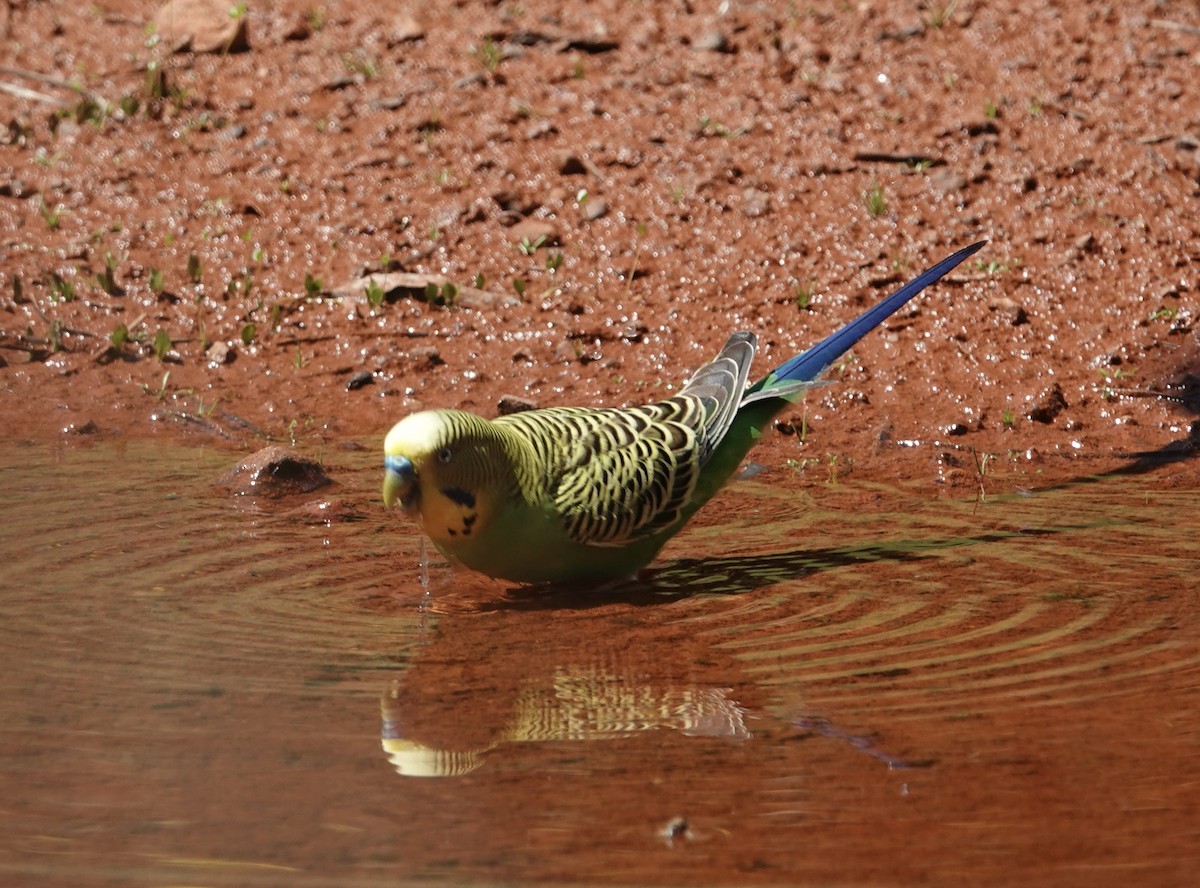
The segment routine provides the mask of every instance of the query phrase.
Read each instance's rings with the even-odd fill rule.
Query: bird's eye
[[[451,449],[447,447],[438,451],[437,458],[442,464],[449,463],[452,457],[452,453]]]

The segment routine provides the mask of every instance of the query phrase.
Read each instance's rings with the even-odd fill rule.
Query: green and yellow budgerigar
[[[612,580],[633,577],[729,479],[773,417],[805,392],[829,366],[883,320],[982,247],[982,242],[960,249],[822,341],[747,387],[756,341],[752,332],[733,333],[715,360],[699,369],[677,394],[653,404],[624,408],[549,407],[489,420],[464,411],[439,409],[414,413],[396,424],[386,436],[383,498],[387,507],[399,503],[447,559],[496,578],[520,582]]]

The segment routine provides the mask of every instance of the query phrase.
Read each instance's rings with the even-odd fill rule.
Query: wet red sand
[[[735,328],[759,333],[764,371],[834,329],[923,267],[979,238],[988,248],[863,343],[787,421],[807,433],[771,435],[754,458],[796,489],[835,473],[919,480],[968,500],[980,486],[980,454],[991,455],[987,492],[1050,484],[1109,469],[1156,470],[1147,482],[1195,487],[1200,338],[1196,326],[1200,101],[1195,64],[1200,16],[1194,3],[1067,4],[959,3],[940,25],[935,7],[906,3],[729,4],[459,3],[413,7],[423,35],[369,3],[253,5],[248,18],[249,52],[172,55],[146,38],[154,4],[116,1],[87,6],[12,0],[0,10],[0,80],[64,103],[0,91],[0,437],[17,438],[159,435],[252,448],[273,440],[314,452],[348,443],[374,449],[391,423],[416,408],[453,405],[492,415],[506,394],[541,404],[621,404],[654,398],[685,377]],[[375,307],[351,281],[377,270],[407,271],[461,288],[449,307],[404,293]],[[79,85],[113,106],[108,116],[87,112],[76,92],[27,76],[27,71]],[[159,63],[167,96],[148,93],[146,65]],[[712,880],[749,878],[751,861]],[[119,324],[131,338],[110,348]]]

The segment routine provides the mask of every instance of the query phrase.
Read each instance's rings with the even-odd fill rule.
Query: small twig
[[[81,95],[96,103],[104,113],[111,107],[110,103],[97,93],[79,85],[71,83],[60,78],[38,72],[7,66],[0,66],[0,75],[23,78]],[[19,96],[35,100],[65,105],[65,101],[11,84],[0,84],[0,88]]]
[[[1166,30],[1171,30],[1192,35],[1200,35],[1200,26],[1198,26],[1162,19],[1150,19],[1148,24],[1154,27]]]
[[[1186,403],[1191,399],[1186,395],[1175,395],[1165,391],[1150,389],[1107,388],[1113,395],[1134,398],[1150,398],[1177,403]]]
[[[69,104],[65,100],[29,89],[12,83],[0,82],[0,90],[22,99],[50,104],[60,107],[64,107]]]
[[[854,154],[854,160],[860,162],[873,162],[902,164],[912,166],[924,165],[931,166],[941,166],[946,164],[943,159],[926,155],[911,153],[897,153],[866,151],[861,151]]]

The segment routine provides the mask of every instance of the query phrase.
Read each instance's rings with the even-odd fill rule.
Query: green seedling
[[[528,237],[522,237],[518,245],[519,251],[526,256],[532,256],[546,241],[546,235],[539,235],[531,241]]]
[[[124,323],[120,323],[114,328],[109,335],[109,339],[112,349],[119,351],[126,343],[130,339],[128,327]]]
[[[931,28],[940,29],[947,23],[953,14],[957,4],[957,0],[951,0],[945,7],[936,7],[930,11],[926,18],[926,24]]]
[[[377,309],[382,306],[386,295],[384,290],[374,279],[370,280],[365,288],[365,293],[368,304],[372,309]]]
[[[120,295],[122,291],[115,279],[115,270],[118,263],[118,258],[110,251],[106,251],[105,256],[105,269],[96,275],[97,283],[104,292],[112,296]]]
[[[55,231],[59,229],[61,218],[64,208],[62,204],[58,204],[52,208],[46,204],[45,199],[39,196],[39,201],[40,205],[39,210],[41,217],[51,231]]]
[[[70,281],[64,278],[56,272],[51,272],[51,302],[72,302],[75,298],[75,291],[74,284]]]
[[[873,182],[870,187],[865,193],[864,200],[867,209],[870,216],[875,217],[880,217],[887,211],[887,207],[882,185],[877,182]]]
[[[373,58],[360,51],[343,57],[343,64],[349,72],[362,75],[364,79],[371,80],[377,77],[379,72],[377,61]]]
[[[503,60],[503,50],[499,43],[489,36],[473,51],[476,58],[488,73],[493,73]]]
[[[152,348],[157,358],[161,361],[165,359],[172,347],[172,342],[168,333],[164,330],[160,329],[156,333],[152,342]]]

